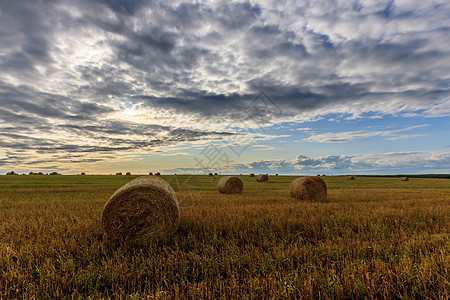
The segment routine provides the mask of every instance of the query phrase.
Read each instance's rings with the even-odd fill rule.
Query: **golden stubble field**
[[[111,245],[103,238],[100,217],[103,206],[115,190],[136,176],[0,176],[0,299],[19,298],[76,298],[223,299],[360,298],[415,298],[448,299],[450,295],[449,271],[450,265],[450,179],[412,179],[404,183],[398,178],[381,178],[359,177],[353,182],[341,177],[324,176],[328,189],[328,201],[323,203],[302,202],[289,197],[289,185],[295,176],[271,176],[268,183],[257,183],[254,178],[240,176],[244,183],[243,195],[225,195],[217,192],[216,186],[220,176],[160,176],[175,188],[181,209],[181,222],[176,234],[165,243],[137,249]]]

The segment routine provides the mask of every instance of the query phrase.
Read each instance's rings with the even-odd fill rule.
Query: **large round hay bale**
[[[209,177],[213,177],[213,173],[209,173],[208,175]]]
[[[254,173],[250,173],[249,177],[255,177],[255,174]]]
[[[104,207],[102,214],[102,225],[108,239],[117,242],[123,242],[134,245],[144,245],[153,242],[161,241],[166,239],[175,232],[179,222],[179,210],[177,198],[175,193],[171,186],[165,181],[157,177],[143,176],[135,179],[122,186],[111,197]]]
[[[401,181],[409,181],[409,178],[407,177],[401,177]]]
[[[215,174],[214,172],[214,176],[217,176],[218,175],[217,171]]]
[[[220,193],[231,194],[238,194],[242,193],[243,189],[243,184],[241,180],[237,177],[233,176],[223,176],[219,181],[217,186]]]
[[[131,172],[126,172],[126,175],[129,176],[131,175]]]
[[[354,180],[357,178],[353,175],[349,176],[347,176],[347,180]]]
[[[157,176],[161,176],[161,174],[162,173],[158,172],[154,174]]]
[[[149,172],[149,175],[152,176],[154,174],[151,172]]]
[[[256,176],[256,181],[259,182],[267,182],[269,179],[268,175],[262,174],[258,174],[260,175]]]
[[[321,177],[315,176],[309,176],[305,177],[295,178],[291,183],[290,188],[290,196],[299,200],[314,201],[326,201],[327,197],[327,187],[325,181]]]

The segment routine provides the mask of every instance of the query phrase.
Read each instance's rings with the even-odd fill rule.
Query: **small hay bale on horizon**
[[[81,175],[86,175],[86,173],[85,172],[81,172]]]
[[[294,179],[290,185],[290,196],[296,199],[301,200],[317,202],[327,201],[327,187],[325,181],[321,177],[315,176],[305,176],[307,177],[302,177]]]
[[[149,172],[149,175],[152,176],[154,174],[151,172]]]
[[[126,172],[126,175],[129,176],[131,175],[131,172]]]
[[[233,176],[223,176],[219,181],[217,187],[220,193],[229,194],[241,194],[243,190],[243,184],[241,180],[237,177]]]
[[[162,173],[158,172],[154,174],[157,176],[161,176],[161,174]]]
[[[259,182],[267,182],[269,179],[268,175],[264,174],[258,174],[260,175],[256,176],[256,181]]]
[[[175,232],[179,223],[179,210],[178,201],[175,193],[171,186],[165,181],[156,177],[143,176],[134,179],[121,187],[115,192],[104,206],[101,218],[103,229],[108,239],[114,242],[124,243],[136,246],[143,246],[153,242],[158,242],[166,240],[171,235]]]
[[[214,172],[214,176],[218,175],[217,171],[215,174]]]
[[[116,175],[122,175],[122,172],[117,172]]]
[[[401,181],[409,181],[409,178],[407,177],[401,177]]]
[[[357,178],[353,175],[349,176],[347,176],[347,180],[354,180]]]
[[[255,174],[253,173],[251,173],[250,172],[249,177],[255,177]]]
[[[213,177],[213,173],[208,173],[209,178],[210,177]]]

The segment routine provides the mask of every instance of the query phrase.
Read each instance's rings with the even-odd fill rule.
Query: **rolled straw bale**
[[[354,180],[357,178],[353,175],[349,176],[347,176],[347,180]]]
[[[214,173],[215,176],[219,174],[218,173]]]
[[[407,177],[401,177],[401,181],[409,181],[409,178]]]
[[[153,242],[162,241],[166,239],[175,232],[179,222],[179,212],[178,201],[175,192],[167,182],[157,177],[143,176],[131,181],[119,188],[111,197],[104,207],[102,214],[102,225],[108,239],[118,242],[125,242],[134,245],[143,245]]]
[[[268,175],[262,174],[258,174],[260,175],[256,176],[256,181],[259,182],[267,182],[269,180]]]
[[[243,189],[243,184],[241,180],[237,177],[233,176],[223,176],[219,181],[217,186],[220,193],[231,194],[238,194],[242,193]]]
[[[161,176],[161,174],[162,173],[158,172],[154,174],[157,176]]]
[[[126,172],[127,177],[128,176],[131,175],[131,172]]]
[[[122,175],[122,173],[121,172],[117,172],[116,175]]]
[[[254,173],[250,173],[249,177],[255,177],[255,174]]]
[[[305,177],[295,178],[291,183],[290,188],[290,196],[299,200],[314,201],[326,201],[327,197],[327,187],[325,181],[321,177],[313,176],[309,176]]]
[[[209,177],[213,177],[213,173],[209,173],[208,175]]]
[[[149,172],[149,175],[152,176],[154,174],[151,172]]]

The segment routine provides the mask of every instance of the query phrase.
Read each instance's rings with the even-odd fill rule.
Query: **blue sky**
[[[2,1],[0,10],[0,174],[13,170],[22,173],[33,171],[107,174],[121,172],[203,173],[213,171],[224,173],[349,174],[450,173],[450,74],[449,1],[217,1],[65,0],[61,1]]]

